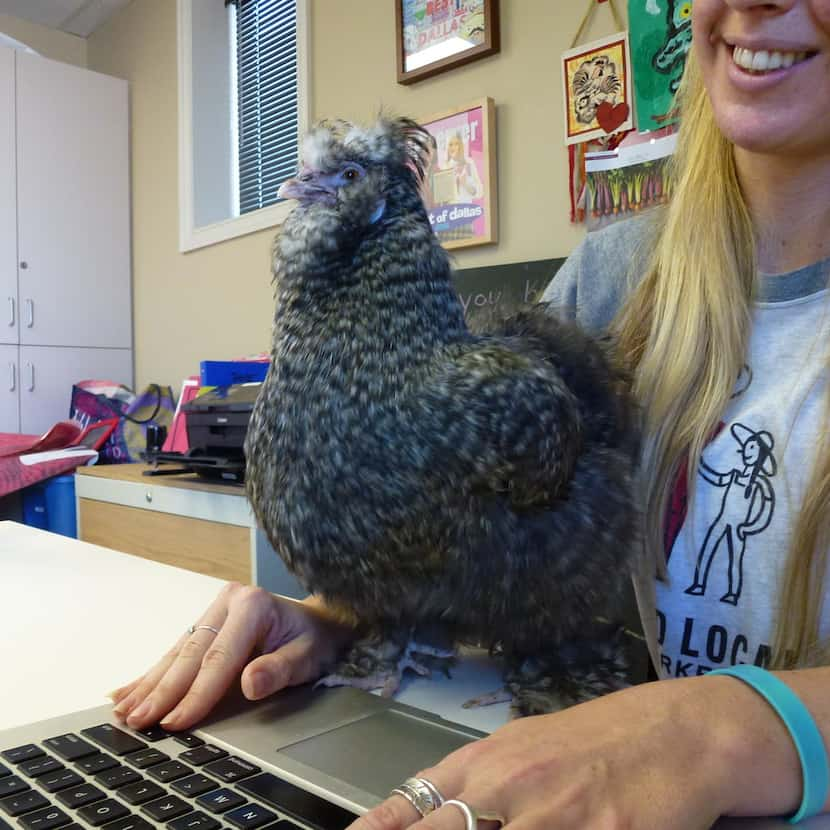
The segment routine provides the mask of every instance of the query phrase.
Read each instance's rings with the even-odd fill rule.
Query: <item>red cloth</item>
[[[89,457],[85,456],[50,460],[30,465],[24,465],[20,460],[20,454],[25,453],[39,440],[40,436],[0,433],[0,497],[4,496],[46,479],[73,471],[78,466],[87,462]],[[14,455],[8,454],[12,451],[17,451]]]

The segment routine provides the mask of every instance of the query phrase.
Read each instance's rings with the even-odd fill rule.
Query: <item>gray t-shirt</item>
[[[713,440],[707,445],[697,475],[693,515],[687,516],[687,496],[683,477],[675,483],[666,524],[669,583],[657,585],[657,627],[663,676],[689,676],[734,663],[766,664],[778,605],[781,574],[792,530],[820,439],[827,393],[830,334],[830,259],[784,275],[759,275],[757,297],[752,310],[752,330],[745,365]],[[646,215],[589,235],[544,293],[544,298],[559,305],[590,329],[601,329],[614,317],[646,253],[653,226]],[[822,618],[822,636],[830,635],[830,614]]]

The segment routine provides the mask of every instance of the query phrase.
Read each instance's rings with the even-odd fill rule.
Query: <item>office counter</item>
[[[225,583],[218,579],[6,521],[0,523],[0,661],[3,676],[0,685],[0,730],[107,703],[106,692],[128,682],[150,667],[191,623],[195,622]],[[464,700],[501,686],[498,667],[479,652],[468,652],[453,673],[453,678],[406,679],[398,698],[405,703],[434,711],[442,716],[488,732],[508,719],[507,704],[469,710],[460,707]],[[720,821],[717,830],[762,830],[790,826],[778,820]],[[830,816],[800,825],[808,830],[830,830]]]

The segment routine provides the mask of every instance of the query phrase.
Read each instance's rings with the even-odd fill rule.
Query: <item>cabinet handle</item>
[[[9,362],[10,378],[10,384],[9,391],[16,391],[16,366],[14,362]]]
[[[26,366],[29,373],[29,378],[28,391],[34,391],[35,385],[35,370],[34,366],[32,362],[27,362]]]
[[[32,299],[26,299],[25,301],[27,312],[27,327],[32,328],[34,325],[34,303]]]
[[[11,296],[8,297],[9,305],[9,326],[12,327],[15,325],[15,298]]]

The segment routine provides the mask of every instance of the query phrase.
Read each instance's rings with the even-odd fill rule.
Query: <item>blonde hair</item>
[[[701,454],[729,401],[746,356],[750,331],[751,305],[756,279],[755,239],[752,221],[739,184],[731,142],[722,134],[715,121],[694,54],[690,53],[678,98],[683,123],[671,169],[674,195],[664,214],[644,278],[632,292],[613,324],[624,353],[635,370],[635,392],[643,406],[647,439],[644,445],[642,472],[646,503],[646,553],[660,577],[665,577],[664,519],[673,482],[686,459],[688,492],[692,495]],[[772,645],[771,667],[786,668],[821,661],[824,650],[818,640],[830,535],[830,439],[825,438],[813,469],[804,502],[796,521],[781,583],[779,608]]]

